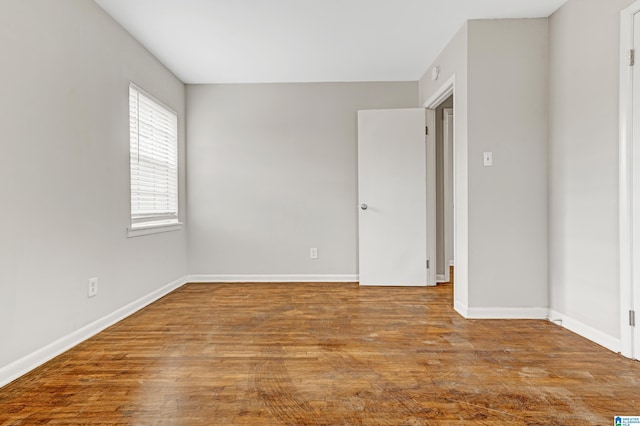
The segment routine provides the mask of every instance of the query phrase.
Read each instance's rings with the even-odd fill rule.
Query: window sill
[[[134,226],[127,228],[128,238],[135,237],[153,234],[169,232],[181,230],[184,224],[180,222],[172,222],[170,223],[150,223],[142,224]]]

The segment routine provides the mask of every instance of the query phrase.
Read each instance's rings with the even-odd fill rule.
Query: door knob
[[[362,203],[360,207],[362,210],[366,210],[368,209],[368,205],[364,203]]]

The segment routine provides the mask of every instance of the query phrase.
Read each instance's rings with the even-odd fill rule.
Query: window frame
[[[130,82],[128,88],[129,143],[129,226],[127,230],[128,237],[133,237],[180,230],[184,224],[180,220],[180,212],[179,203],[180,197],[179,156],[179,139],[178,135],[179,121],[179,116],[177,112],[133,82]],[[139,213],[134,213],[134,170],[134,154],[139,150],[140,127],[139,129],[140,116],[139,101],[141,96],[145,98],[145,102],[151,103],[152,108],[159,110],[164,114],[175,116],[175,134],[169,134],[171,144],[175,141],[175,164],[170,164],[164,169],[169,173],[172,167],[175,168],[175,177],[170,177],[167,186],[172,187],[175,178],[175,200],[172,200],[173,194],[169,188],[166,192],[167,203],[169,207],[166,212],[146,215]],[[134,118],[131,104],[134,91],[136,94],[138,103],[136,109],[136,114]],[[137,123],[135,129],[131,126],[134,121]],[[172,208],[175,204],[175,214]],[[134,143],[138,144],[135,148]]]

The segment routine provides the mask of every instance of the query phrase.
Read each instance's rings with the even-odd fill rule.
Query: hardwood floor
[[[468,424],[611,425],[614,415],[640,415],[640,366],[546,321],[464,320],[451,309],[451,284],[430,288],[360,288],[354,284],[189,284],[0,390],[0,424],[74,424],[341,425],[453,425]]]

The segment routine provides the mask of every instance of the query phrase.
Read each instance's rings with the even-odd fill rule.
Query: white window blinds
[[[130,163],[131,185],[131,216],[132,228],[148,225],[178,223],[178,195],[177,174],[178,170],[177,139],[177,114],[131,83],[129,91],[130,129]]]

